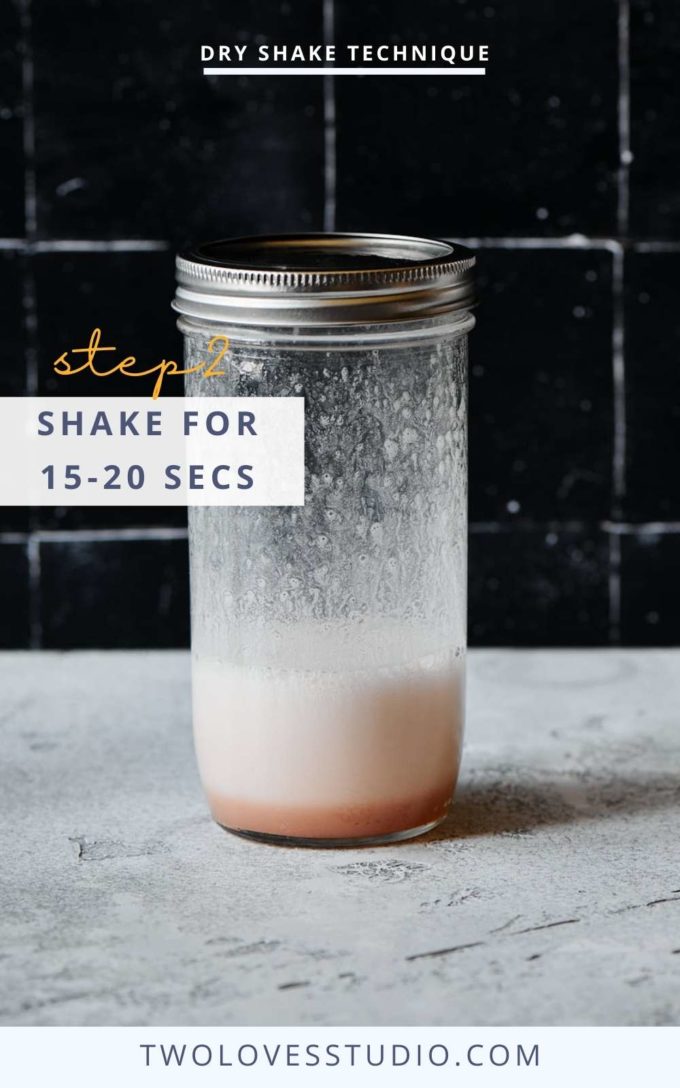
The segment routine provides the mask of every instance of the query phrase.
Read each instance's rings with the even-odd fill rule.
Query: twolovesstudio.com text
[[[347,44],[343,45],[327,44],[288,45],[262,44],[257,46],[244,44],[202,44],[201,49],[201,62],[205,64],[215,61],[221,64],[267,66],[304,64],[309,65],[339,65],[358,66],[373,65],[379,69],[381,65],[445,65],[452,66],[478,63],[483,64],[489,62],[489,46],[485,44],[446,44],[440,45],[418,44]]]
[[[539,1044],[472,1044],[455,1053],[444,1044],[414,1045],[372,1043],[302,1044],[243,1044],[237,1048],[200,1043],[193,1046],[170,1044],[140,1043],[145,1067],[217,1066],[222,1067],[256,1067],[263,1069],[306,1067],[336,1067],[365,1068],[385,1066],[395,1068],[407,1066],[416,1067],[470,1066],[479,1068],[487,1066],[517,1068],[539,1066]]]

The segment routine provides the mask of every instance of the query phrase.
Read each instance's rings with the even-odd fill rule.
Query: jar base
[[[449,781],[436,789],[392,800],[362,802],[345,800],[328,804],[278,804],[247,801],[209,792],[208,801],[213,818],[220,826],[237,834],[267,842],[317,846],[367,845],[393,842],[423,834],[439,823],[447,814],[456,782]]]
[[[265,832],[229,827],[216,821],[222,829],[241,838],[277,846],[287,847],[328,849],[362,847],[396,844],[424,835],[439,826],[446,818],[446,812],[437,818],[425,824],[416,827],[378,835],[352,838],[313,838],[274,834]]]

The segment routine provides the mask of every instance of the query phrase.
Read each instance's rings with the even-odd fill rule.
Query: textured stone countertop
[[[680,651],[476,651],[470,661],[468,737],[459,798],[446,825],[422,840],[396,846],[337,851],[285,849],[248,842],[225,833],[209,820],[195,771],[190,731],[189,656],[181,652],[0,654],[0,840],[0,1020],[7,1024],[671,1024],[680,1018]]]

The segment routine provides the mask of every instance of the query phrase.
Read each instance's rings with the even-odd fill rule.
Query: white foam
[[[456,780],[464,718],[464,666],[454,647],[404,660],[403,647],[413,646],[412,636],[399,640],[402,651],[397,654],[394,639],[382,642],[371,655],[355,646],[348,656],[348,642],[339,643],[325,630],[309,641],[311,660],[323,658],[331,668],[273,667],[198,659],[193,660],[194,733],[200,770],[207,792],[259,803],[301,805],[335,805],[401,801],[440,790]],[[304,661],[298,645],[294,660]]]

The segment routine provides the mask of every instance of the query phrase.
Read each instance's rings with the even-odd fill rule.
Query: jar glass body
[[[359,843],[407,838],[433,826],[445,816],[457,780],[463,731],[466,627],[467,480],[467,333],[474,321],[467,313],[403,324],[291,332],[259,331],[241,335],[183,319],[187,367],[209,357],[207,342],[220,330],[231,336],[220,378],[187,377],[188,396],[300,396],[305,398],[305,506],[189,509],[194,737],[201,778],[215,819],[226,828],[255,836],[313,844]]]

